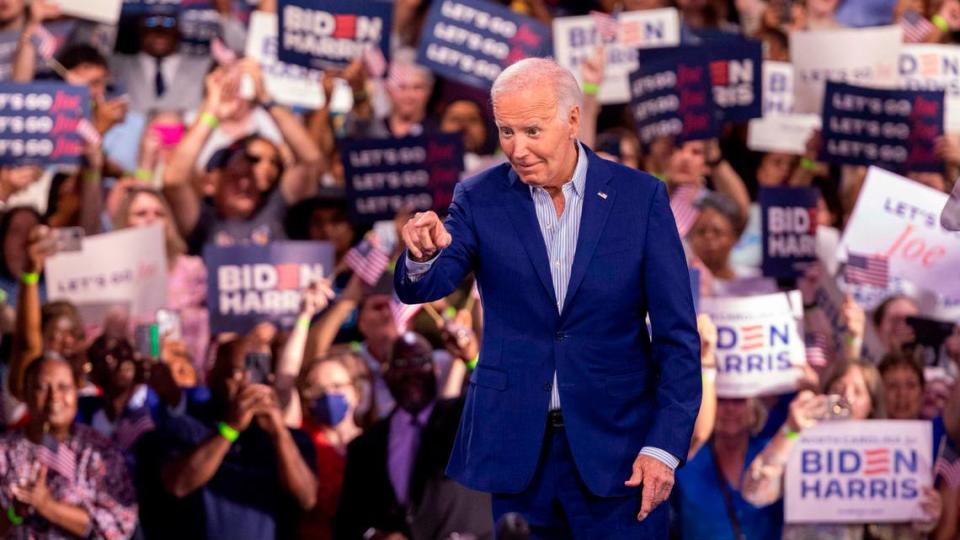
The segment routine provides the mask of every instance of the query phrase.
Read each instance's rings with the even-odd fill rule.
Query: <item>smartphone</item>
[[[826,411],[824,415],[819,418],[819,420],[832,420],[849,418],[851,414],[851,406],[843,396],[834,394],[826,395]]]
[[[241,76],[238,93],[241,98],[247,100],[254,100],[256,96],[255,91],[255,85],[252,76],[246,73]]]
[[[129,98],[125,88],[120,84],[115,82],[111,82],[106,85],[105,93],[105,97],[106,101],[111,101],[117,99],[124,99]]]
[[[248,375],[248,379],[251,384],[268,384],[269,376],[271,373],[271,361],[272,357],[269,353],[259,352],[251,352],[246,355],[245,360],[245,365]]]
[[[78,252],[82,250],[82,246],[84,235],[84,231],[82,227],[64,227],[53,229],[53,233],[56,252]]]
[[[164,309],[160,309],[156,311],[155,317],[157,322],[158,332],[159,336],[176,340],[182,339],[182,325],[178,313],[172,310]]]
[[[379,247],[381,251],[388,254],[392,254],[398,243],[398,239],[396,225],[392,220],[382,220],[374,223],[373,230],[379,241],[380,245]]]
[[[134,338],[137,352],[142,358],[157,359],[160,357],[160,334],[158,325],[155,322],[150,324],[138,324],[135,328]]]

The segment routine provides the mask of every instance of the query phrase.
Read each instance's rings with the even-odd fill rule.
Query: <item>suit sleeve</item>
[[[664,184],[658,181],[649,211],[644,258],[644,284],[652,330],[652,358],[659,371],[659,380],[656,393],[657,405],[653,424],[643,444],[667,451],[683,463],[687,454],[694,425],[701,401],[700,346],[686,260]]]
[[[469,271],[473,268],[477,245],[472,216],[466,190],[463,183],[458,183],[455,188],[454,195],[444,225],[452,238],[452,243],[439,254],[427,271],[411,279],[410,272],[407,267],[408,250],[405,250],[398,261],[394,278],[397,295],[402,302],[409,304],[419,304],[443,298],[455,290]]]

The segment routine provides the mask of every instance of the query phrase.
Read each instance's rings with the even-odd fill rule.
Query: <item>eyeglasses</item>
[[[174,29],[177,25],[177,18],[170,16],[161,16],[150,16],[145,18],[143,23],[145,27],[150,29],[157,28]]]

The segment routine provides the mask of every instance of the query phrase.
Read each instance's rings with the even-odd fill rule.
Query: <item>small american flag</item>
[[[940,447],[934,470],[935,476],[942,477],[949,488],[954,489],[960,486],[960,456],[955,448],[948,442],[946,436],[941,439]]]
[[[863,471],[865,475],[870,475],[889,474],[891,470],[891,457],[889,448],[876,448],[874,449],[865,449],[864,452],[865,463]]]
[[[74,479],[76,471],[76,454],[65,444],[59,443],[52,435],[44,434],[40,445],[37,446],[37,451],[36,456],[39,463],[46,465],[49,471],[55,472],[72,482]]]
[[[606,13],[598,11],[591,11],[590,15],[593,19],[602,42],[610,42],[616,40],[619,30],[619,23],[616,17]]]
[[[885,257],[873,255],[864,255],[849,253],[847,263],[845,269],[845,281],[849,284],[856,284],[869,285],[883,288],[887,287],[889,279],[889,267],[887,259]]]
[[[699,215],[699,210],[693,205],[700,193],[701,188],[689,185],[680,185],[675,188],[670,199],[670,206],[681,238],[686,237]]]
[[[114,437],[116,445],[123,450],[129,450],[143,434],[155,430],[155,424],[147,407],[141,407],[141,408],[128,412],[118,421]]]
[[[820,367],[828,365],[829,362],[827,353],[828,349],[828,342],[826,334],[822,332],[813,332],[805,336],[805,350],[807,363],[812,366],[816,366]]]
[[[49,60],[53,58],[59,46],[57,38],[48,30],[41,25],[36,27],[31,37],[31,40],[40,57],[45,60]]]
[[[389,257],[378,248],[375,236],[362,241],[347,253],[344,260],[348,267],[352,269],[366,284],[373,286],[377,283],[389,264]]]
[[[408,332],[410,320],[422,309],[422,304],[417,304],[411,305],[403,303],[394,293],[390,301],[390,308],[393,315],[396,327],[400,333]]]
[[[903,30],[904,40],[905,43],[916,43],[923,42],[935,28],[933,24],[917,12],[910,10],[904,12],[901,24]]]
[[[99,145],[102,141],[101,135],[89,120],[85,118],[81,118],[78,123],[76,129],[76,133],[88,143],[94,145]]]

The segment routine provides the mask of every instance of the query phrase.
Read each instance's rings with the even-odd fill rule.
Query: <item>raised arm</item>
[[[581,66],[581,77],[583,81],[583,107],[578,137],[581,142],[587,146],[595,149],[597,134],[597,120],[600,110],[598,95],[603,79],[606,56],[605,48],[601,46],[597,48],[591,56],[586,59]]]
[[[23,391],[24,375],[29,365],[43,354],[43,343],[41,317],[41,306],[39,288],[39,275],[42,271],[47,256],[52,255],[53,238],[51,229],[44,225],[38,225],[30,232],[27,251],[28,255],[25,264],[24,275],[18,276],[20,280],[16,311],[15,330],[8,379],[9,390],[14,397],[22,401],[24,397]]]
[[[219,124],[219,119],[225,117],[230,113],[229,108],[235,106],[233,97],[238,89],[238,80],[228,77],[223,69],[218,69],[207,75],[205,82],[206,90],[206,98],[196,118],[173,152],[164,171],[163,179],[164,193],[173,211],[176,222],[181,233],[188,235],[196,225],[200,212],[201,200],[191,181],[195,171],[195,164],[202,149]]]
[[[707,142],[707,164],[712,167],[711,179],[716,190],[730,197],[737,205],[740,211],[741,223],[746,223],[749,216],[750,198],[744,181],[723,156],[719,144],[715,138]]]
[[[716,386],[715,381],[717,370],[716,357],[717,329],[708,314],[700,314],[697,318],[697,323],[701,346],[702,397],[700,407],[694,427],[687,459],[692,457],[711,437],[715,422],[717,403]]]
[[[35,78],[37,50],[32,40],[35,33],[45,20],[59,17],[61,13],[59,5],[43,0],[33,0],[28,4],[26,20],[20,34],[14,54],[11,79],[15,82],[30,82]]]

